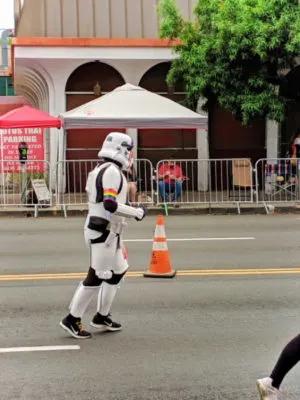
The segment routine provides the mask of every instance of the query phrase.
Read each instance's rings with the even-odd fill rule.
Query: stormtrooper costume
[[[122,329],[120,324],[112,320],[110,310],[118,288],[128,268],[128,264],[122,251],[122,235],[127,219],[143,220],[146,211],[141,207],[137,208],[127,205],[127,182],[122,170],[127,170],[130,164],[131,153],[133,146],[133,140],[125,133],[113,132],[107,136],[99,153],[100,162],[89,174],[86,186],[89,210],[84,229],[84,237],[90,253],[90,266],[87,276],[84,281],[80,283],[74,295],[69,308],[70,312],[60,323],[61,327],[74,337],[82,339],[91,337],[90,333],[83,329],[81,322],[82,317],[94,294],[98,293],[97,312],[90,324],[92,327],[114,331]]]

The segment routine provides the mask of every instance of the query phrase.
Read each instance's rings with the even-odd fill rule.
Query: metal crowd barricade
[[[53,203],[52,180],[50,164],[46,161],[42,160],[27,161],[21,164],[19,161],[5,160],[0,160],[0,207],[11,208],[19,207],[28,208],[34,208],[36,217],[40,207],[51,207]]]
[[[143,204],[150,205],[154,205],[154,187],[153,183],[154,175],[154,169],[152,164],[150,160],[146,159],[137,159],[134,163],[134,167],[136,171],[137,179],[137,202]]]
[[[156,178],[157,186],[156,195],[158,204],[172,204],[175,206],[182,204],[214,204],[235,203],[240,213],[239,203],[252,203],[254,188],[253,170],[250,159],[242,159],[203,159],[189,160],[185,159],[173,160],[161,160],[156,167]],[[176,180],[168,175],[169,171],[168,164],[173,161],[177,166],[177,176],[182,179]]]
[[[96,166],[99,160],[66,160],[58,162],[56,166],[56,203],[57,207],[63,208],[66,216],[67,207],[74,206],[82,206],[87,205],[87,195],[85,189],[89,172]]]
[[[67,208],[74,206],[86,206],[88,201],[85,189],[89,172],[96,166],[100,159],[96,160],[67,160],[56,163],[56,201],[57,207],[61,207],[64,211],[65,217],[67,214]],[[151,162],[146,159],[139,159],[134,161],[134,166],[137,177],[137,202],[147,204],[153,204],[153,168]]]
[[[300,159],[292,158],[274,158],[272,159],[261,159],[256,162],[255,169],[256,182],[257,200],[258,203],[263,203],[267,212],[269,212],[268,203],[298,203],[300,200]]]

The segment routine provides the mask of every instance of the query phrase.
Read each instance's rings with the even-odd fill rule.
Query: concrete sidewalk
[[[178,207],[172,206],[164,207],[164,205],[156,205],[148,207],[148,215],[157,215],[161,214],[168,215],[201,215],[210,214],[214,215],[243,214],[295,214],[300,213],[300,204],[270,204],[266,205],[262,204],[221,204],[219,205],[215,204],[210,206],[206,204],[180,205]],[[38,208],[30,207],[6,207],[0,208],[0,217],[51,217],[84,216],[87,212],[87,206],[72,206],[65,209],[53,207]]]

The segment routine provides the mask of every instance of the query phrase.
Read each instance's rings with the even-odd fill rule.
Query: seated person
[[[161,164],[158,170],[158,189],[159,193],[162,198],[163,202],[176,201],[180,195],[182,190],[182,185],[183,175],[182,170],[180,166],[176,164],[174,160],[169,160],[171,161]]]
[[[130,165],[127,171],[123,171],[128,183],[128,201],[133,204],[136,203],[137,199],[137,177],[136,172],[133,165],[134,164]]]

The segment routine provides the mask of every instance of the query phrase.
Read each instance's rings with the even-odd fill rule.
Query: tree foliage
[[[194,12],[194,21],[185,21],[176,7],[175,0],[161,0],[158,6],[160,21],[160,38],[180,39],[172,45],[178,57],[173,61],[167,80],[169,85],[174,85],[180,78],[185,82],[187,94],[187,105],[195,110],[199,97],[206,98],[204,109],[208,110],[211,104],[216,104],[232,112],[235,118],[247,125],[253,118],[266,117],[279,121],[284,120],[285,106],[290,99],[284,91],[286,84],[285,74],[288,69],[295,67],[295,58],[300,55],[300,7],[297,0],[198,0]]]

